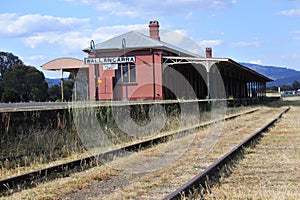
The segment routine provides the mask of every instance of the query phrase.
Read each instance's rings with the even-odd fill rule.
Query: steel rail
[[[224,155],[216,161],[210,165],[203,171],[184,184],[179,188],[164,198],[163,200],[175,200],[180,199],[184,196],[187,197],[194,194],[192,193],[201,188],[207,191],[209,186],[208,181],[220,178],[219,174],[226,165],[234,160],[237,160],[238,155],[240,155],[245,147],[248,147],[255,143],[256,140],[261,137],[262,133],[266,131],[278,121],[282,116],[284,114],[289,111],[290,107],[289,107],[283,111],[275,118],[265,125],[260,129],[251,135],[242,142],[236,146],[230,151]]]
[[[34,187],[37,182],[46,181],[50,180],[58,176],[61,177],[65,177],[72,173],[71,171],[74,170],[80,171],[81,170],[90,168],[104,161],[108,161],[113,160],[116,156],[124,155],[129,152],[137,152],[143,149],[149,148],[154,145],[165,142],[171,139],[175,136],[181,136],[208,126],[220,121],[233,119],[246,114],[250,114],[256,112],[261,109],[257,108],[249,111],[228,116],[224,118],[194,126],[186,129],[171,133],[167,135],[161,136],[140,142],[117,149],[106,152],[100,154],[87,157],[75,160],[49,167],[33,171],[23,174],[7,178],[0,180],[0,194],[10,190],[14,191],[19,190],[26,188]]]

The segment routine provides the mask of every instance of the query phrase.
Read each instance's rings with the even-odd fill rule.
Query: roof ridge
[[[176,52],[179,54],[183,54],[188,55],[193,57],[197,57],[200,56],[192,52],[177,46],[168,43],[163,41],[152,38],[149,36],[145,34],[135,30],[130,31],[122,34],[96,44],[95,48],[100,50],[101,49],[105,50],[106,49],[121,49],[122,47],[122,43],[123,37],[126,41],[126,48],[158,48],[165,48],[170,51]],[[83,51],[87,50],[91,50],[88,48]]]

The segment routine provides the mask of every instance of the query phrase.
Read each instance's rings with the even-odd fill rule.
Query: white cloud
[[[44,59],[47,57],[43,55],[33,55],[35,56],[30,56],[23,59],[25,59],[29,61],[34,61]]]
[[[96,0],[64,0],[64,1],[72,3],[81,4],[90,5],[98,1]]]
[[[296,9],[283,10],[278,13],[278,14],[286,16],[300,16],[300,7]]]
[[[211,33],[209,34],[220,35],[222,36],[226,34],[222,31],[219,31],[213,30],[209,32]]]
[[[288,32],[291,34],[300,34],[300,30],[297,30],[295,31]]]
[[[34,33],[38,33],[56,31],[68,31],[76,29],[83,28],[90,20],[86,18],[82,19],[78,18],[63,18],[45,15],[35,14],[31,14],[19,16],[19,15],[12,13],[5,13],[0,15],[0,36],[11,37],[18,37],[31,35]]]
[[[99,21],[103,21],[104,19],[104,17],[98,17],[97,20]]]
[[[259,59],[257,60],[248,61],[250,62],[248,63],[254,64],[263,65],[262,61]]]
[[[32,55],[34,56],[20,57],[20,59],[27,65],[37,66],[37,63],[40,63],[46,60],[47,58],[47,56],[43,55]]]
[[[291,34],[293,36],[292,39],[298,41],[300,40],[300,30],[296,30],[294,31],[290,31],[289,34]]]
[[[300,60],[300,54],[296,53],[293,53],[289,54],[281,55],[279,56],[281,59],[288,60]]]
[[[89,29],[84,29],[75,31],[63,32],[60,31],[56,32],[50,32],[36,33],[30,36],[23,39],[24,43],[28,46],[32,48],[36,48],[40,46],[49,45],[56,45],[62,48],[64,53],[73,53],[71,52],[77,53],[88,46],[91,39],[93,39],[97,44],[112,37],[129,31],[143,28],[148,26],[144,24],[138,24],[136,25],[123,25],[111,26],[101,27],[95,30]]]
[[[200,46],[205,47],[211,47],[218,46],[222,44],[222,40],[203,40],[199,42]]]
[[[169,31],[171,30],[166,30],[162,29],[161,31],[160,29],[160,35],[161,41],[165,42],[178,47],[189,51],[196,54],[200,55],[204,55],[204,52],[202,46],[197,42],[187,35],[186,31],[184,30],[175,30]]]
[[[184,42],[184,40],[187,40],[186,32],[183,30],[174,30],[172,31],[160,30],[160,37],[162,41],[175,45],[177,45]]]
[[[261,45],[259,41],[254,41],[248,42],[242,41],[240,42],[232,43],[231,46],[234,47],[248,47],[252,46],[259,47]]]
[[[298,37],[293,37],[294,40],[300,41],[300,36],[296,36]]]
[[[114,0],[105,0],[107,1],[99,0],[79,0],[83,4],[87,4],[101,11],[102,15],[109,14],[117,16],[125,16],[134,17],[138,16],[147,18],[155,16],[160,16],[180,15],[190,17],[191,12],[197,11],[223,9],[227,8],[236,4],[237,0],[166,0],[162,1],[144,0],[143,1],[139,0],[126,1]],[[70,2],[75,2],[75,0],[64,0]]]
[[[183,18],[187,20],[188,20],[192,18],[193,16],[193,12],[191,11]]]
[[[0,14],[0,36],[8,37],[13,37],[21,39],[25,45],[32,48],[43,47],[47,47],[47,45],[56,45],[62,48],[64,52],[80,52],[82,49],[87,47],[90,40],[92,39],[96,42],[100,42],[122,33],[135,29],[146,28],[146,24],[111,26],[103,27],[96,29],[92,29],[89,25],[90,20],[86,18],[64,18],[45,15],[33,14],[24,15],[20,16],[13,13],[7,13],[3,14]]]

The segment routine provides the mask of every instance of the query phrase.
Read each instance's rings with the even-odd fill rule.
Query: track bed
[[[300,107],[293,107],[283,117],[269,132],[265,133],[263,137],[257,146],[249,152],[233,171],[233,173],[228,177],[223,179],[218,186],[214,187],[211,194],[205,196],[205,199],[300,199],[300,132],[300,120],[299,115],[300,111]]]
[[[271,108],[265,107],[256,112],[238,117],[224,122],[220,122],[200,130],[193,134],[189,134],[183,137],[175,138],[166,143],[159,144],[151,148],[139,152],[133,153],[130,156],[117,159],[104,165],[96,167],[84,172],[74,174],[69,177],[55,180],[48,183],[40,184],[35,188],[16,193],[8,198],[25,198],[32,199],[33,196],[38,199],[49,198],[76,199],[162,199],[209,166],[213,162],[267,123],[285,109],[281,108]],[[183,147],[184,151],[181,151],[183,145],[189,144]],[[171,159],[173,155],[177,159]]]

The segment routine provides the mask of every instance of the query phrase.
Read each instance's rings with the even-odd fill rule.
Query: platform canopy
[[[251,69],[240,64],[229,58],[215,58],[195,57],[181,57],[163,56],[163,60],[164,68],[167,66],[171,65],[188,64],[201,64],[205,66],[208,72],[209,72],[212,65],[217,64],[220,66],[226,67],[228,69],[237,69],[239,72],[249,76],[251,76],[256,80],[258,80],[264,82],[268,82],[273,81],[273,80]]]
[[[84,64],[83,60],[78,59],[74,58],[59,58],[50,61],[46,63],[41,66],[43,70],[53,70],[60,71],[60,70],[68,72],[73,72],[74,70],[78,70],[82,68],[87,68],[90,66],[85,64]]]
[[[53,70],[58,71],[60,72],[61,80],[61,95],[62,101],[64,101],[64,97],[63,84],[64,80],[63,79],[63,72],[69,72],[73,74],[74,75],[74,79],[76,79],[76,75],[80,68],[81,69],[88,69],[89,65],[84,64],[83,60],[78,59],[74,58],[60,58],[49,61],[41,66],[43,70]],[[77,90],[77,84],[75,80],[74,86],[75,96],[75,101],[77,96],[76,92]]]

